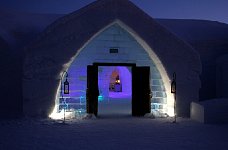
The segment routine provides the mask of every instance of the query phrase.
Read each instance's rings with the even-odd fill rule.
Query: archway
[[[116,21],[110,24],[104,28],[92,37],[77,53],[66,66],[70,75],[70,82],[73,83],[71,92],[70,97],[79,97],[85,99],[86,83],[86,66],[95,62],[113,62],[117,63],[136,62],[137,66],[142,66],[146,65],[150,66],[151,70],[151,83],[150,83],[153,94],[152,100],[152,112],[156,113],[156,115],[168,114],[169,116],[173,116],[174,112],[173,105],[174,107],[174,100],[172,95],[166,91],[170,91],[170,80],[161,62],[153,51],[136,33],[123,23],[117,19]],[[56,105],[55,109],[52,113],[60,112],[59,107],[59,92],[57,92],[56,99]],[[113,53],[110,51],[114,48],[121,52]],[[82,91],[81,95],[80,95],[78,91]],[[116,36],[120,38],[116,39]],[[85,109],[85,104],[83,106]],[[126,61],[126,57],[128,58]]]
[[[132,113],[132,102],[131,104],[132,98],[132,64],[120,64],[110,63],[108,64],[104,63],[100,63],[98,67],[98,86],[100,94],[101,97],[102,95],[102,100],[99,100],[98,105],[98,115],[102,117],[105,116],[115,116],[115,115],[119,116],[124,115],[124,116],[133,114]]]
[[[100,95],[101,96],[98,103],[98,115],[102,117],[107,116],[113,116],[118,115],[116,116],[127,115],[131,115],[131,111],[132,107],[131,105],[132,89],[132,78],[131,67],[127,66],[99,66],[98,69],[99,70],[98,75],[98,84]]]

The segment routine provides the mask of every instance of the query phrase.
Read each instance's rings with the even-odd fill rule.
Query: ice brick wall
[[[87,72],[87,65],[91,65],[95,62],[116,63],[136,63],[137,66],[150,66],[151,76],[151,83],[150,83],[153,96],[152,99],[152,109],[163,109],[163,104],[166,104],[167,99],[166,93],[161,76],[153,61],[146,52],[141,46],[127,31],[122,28],[117,24],[113,24],[113,25],[109,27],[103,31],[99,34],[86,45],[75,58],[68,70],[70,86],[70,97],[78,98],[85,97]],[[119,53],[110,53],[110,48],[117,48]],[[104,92],[108,90],[103,89]]]

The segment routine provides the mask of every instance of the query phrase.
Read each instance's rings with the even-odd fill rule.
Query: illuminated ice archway
[[[67,70],[69,75],[68,77],[70,84],[70,95],[64,95],[65,98],[67,98],[67,103],[73,103],[66,109],[73,110],[79,113],[86,110],[86,106],[86,100],[87,70],[87,65],[91,65],[95,62],[116,63],[136,63],[137,66],[150,66],[151,74],[151,83],[150,83],[153,94],[152,103],[152,112],[160,112],[168,114],[170,116],[174,116],[174,98],[170,91],[170,80],[164,67],[162,63],[154,52],[152,48],[136,33],[129,27],[119,20],[116,20],[98,32],[85,43],[83,47],[78,50],[74,57],[72,57],[69,63],[65,64],[65,70]],[[60,83],[57,91],[55,103],[55,107],[50,117],[55,118],[62,116],[60,94]],[[117,55],[109,53],[109,48],[114,48],[118,48],[120,52]],[[107,94],[103,94],[102,96],[107,96]],[[73,112],[69,111],[69,115]],[[99,70],[101,74],[102,69]]]

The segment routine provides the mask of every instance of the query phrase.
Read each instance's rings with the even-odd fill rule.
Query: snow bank
[[[228,99],[211,99],[213,100],[209,100],[198,103],[192,102],[191,105],[191,118],[199,122],[206,123],[228,123]]]

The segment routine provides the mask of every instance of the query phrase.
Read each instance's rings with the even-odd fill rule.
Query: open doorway
[[[151,101],[150,78],[150,67],[137,67],[136,64],[114,63],[95,63],[92,65],[87,66],[87,97],[86,101],[87,109],[87,113],[92,113],[96,115],[104,113],[111,115],[115,115],[117,116],[121,114],[121,113],[126,115],[131,113],[133,117],[134,116],[142,116],[146,114],[151,112]],[[116,75],[114,77],[115,82],[114,84],[119,84],[115,90],[115,85],[113,90],[112,75]],[[104,102],[104,110],[102,110],[102,105],[100,105],[103,100],[106,104]],[[122,108],[124,106],[123,102],[128,102],[126,108]],[[107,72],[110,74],[103,73],[103,76],[101,78],[101,72]],[[115,67],[113,68],[109,68],[105,71],[103,69],[107,67]],[[110,105],[110,101],[114,104],[107,107],[108,102]],[[127,109],[130,105],[132,109]],[[119,68],[120,71],[114,71]],[[101,109],[98,109],[99,104]],[[131,68],[131,71],[128,69]],[[113,106],[116,104],[116,107]],[[124,72],[128,74],[124,74]]]
[[[131,105],[132,97],[132,67],[128,66],[99,66],[98,69],[98,86],[99,90],[98,105],[98,112],[100,117],[108,117],[113,116],[111,117],[118,116],[116,117],[130,116],[132,112],[132,103]]]

